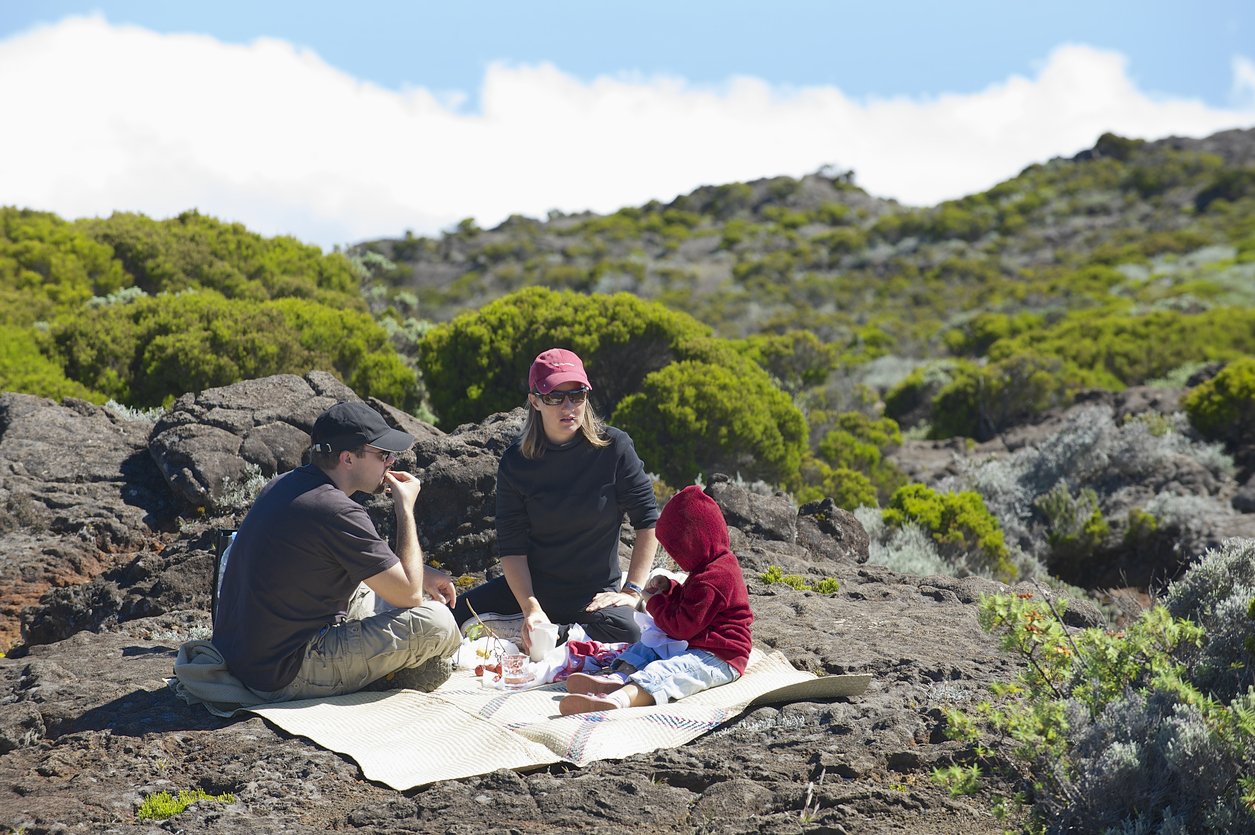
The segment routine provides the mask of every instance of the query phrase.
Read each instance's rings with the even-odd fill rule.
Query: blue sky
[[[873,193],[921,206],[986,188],[1031,164],[1088,147],[1105,130],[1149,139],[1255,125],[1255,15],[1249,2],[1206,0],[1184,6],[1162,2],[949,3],[697,2],[404,3],[398,2],[91,2],[0,0],[0,108],[24,128],[0,134],[0,201],[80,218],[126,209],[162,218],[192,207],[268,234],[289,234],[324,247],[411,231],[430,235],[469,215],[490,226],[514,212],[541,217],[550,209],[603,211],[684,193],[702,184],[806,173],[826,164],[853,169],[858,183]]]

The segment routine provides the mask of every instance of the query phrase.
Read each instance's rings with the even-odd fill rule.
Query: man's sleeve
[[[379,536],[364,507],[357,506],[334,515],[329,520],[330,526],[326,533],[329,544],[333,549],[336,557],[353,580],[359,582],[388,569],[400,560],[385,541]]]

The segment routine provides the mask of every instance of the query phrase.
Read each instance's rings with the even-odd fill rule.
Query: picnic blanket
[[[358,693],[325,699],[297,701],[247,708],[287,732],[304,737],[325,748],[349,756],[359,764],[365,777],[398,790],[505,769],[524,770],[559,762],[583,765],[596,760],[618,758],[683,744],[711,730],[754,705],[862,695],[871,680],[870,675],[839,675],[820,677],[794,669],[782,653],[754,650],[746,673],[736,681],[666,705],[560,716],[557,702],[566,691],[562,683],[511,692],[485,688],[469,670],[457,670],[445,684],[429,694],[410,690]]]

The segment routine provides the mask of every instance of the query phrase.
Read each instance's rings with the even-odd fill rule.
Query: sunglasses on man
[[[387,465],[390,465],[396,462],[399,456],[396,452],[378,449],[372,446],[365,446],[366,451],[373,453],[378,456],[381,462]]]

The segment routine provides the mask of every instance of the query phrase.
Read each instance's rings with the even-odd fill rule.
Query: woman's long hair
[[[533,460],[542,458],[546,445],[546,440],[543,427],[543,419],[529,396],[527,402],[527,414],[522,431],[521,452],[526,459]],[[603,447],[611,443],[605,436],[605,422],[594,413],[591,402],[586,402],[579,430],[592,446]]]

